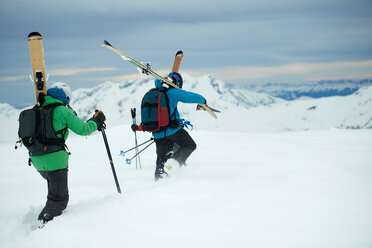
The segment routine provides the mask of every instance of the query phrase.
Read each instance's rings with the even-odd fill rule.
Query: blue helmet
[[[183,84],[183,80],[181,74],[177,72],[172,72],[167,76],[171,78],[173,83],[180,88],[182,88]]]

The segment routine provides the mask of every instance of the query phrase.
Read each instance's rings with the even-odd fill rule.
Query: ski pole
[[[126,162],[130,164],[130,161],[134,158],[136,157],[151,145],[156,141],[153,141],[145,147],[136,154],[131,158],[126,160]]]
[[[131,113],[133,124],[136,124],[136,108],[132,108],[131,111]],[[135,137],[135,143],[136,149],[136,153],[138,153],[138,145],[136,131],[134,131]],[[136,157],[136,168],[137,170],[137,166],[139,163],[139,168],[141,168],[141,164],[140,157],[141,156]]]
[[[121,151],[121,154],[120,155],[126,154],[126,153],[135,149],[153,140],[152,136],[150,139],[134,147],[129,149],[126,151]]]
[[[121,191],[119,183],[117,177],[113,162],[110,150],[107,139],[105,132],[106,125],[104,123],[99,129],[99,131],[101,131],[106,148],[110,163],[114,178],[115,183],[117,188],[118,193],[122,194],[121,193]]]

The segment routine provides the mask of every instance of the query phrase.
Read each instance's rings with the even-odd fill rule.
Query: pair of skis
[[[151,69],[151,67],[147,64],[143,64],[127,54],[121,51],[109,43],[108,41],[104,40],[104,42],[102,45],[120,56],[121,56],[122,59],[127,61],[139,68],[142,74],[150,75],[155,78],[175,88],[179,88],[178,86],[174,84],[171,80],[158,74],[158,73]],[[178,51],[175,57],[175,60],[173,66],[172,71],[177,72],[178,72],[182,58],[183,58],[183,53],[182,51]],[[217,110],[210,107],[205,104],[198,104],[197,110],[202,109],[208,112],[213,118],[217,119],[215,112],[221,112]]]
[[[40,104],[42,103],[43,96],[47,95],[46,94],[46,79],[44,59],[44,52],[41,33],[36,32],[29,33],[28,40],[30,53],[32,65],[33,77],[33,81],[35,86],[36,102]],[[142,73],[153,76],[154,77],[173,87],[178,88],[172,81],[167,78],[160,75],[156,72],[152,70],[148,64],[144,65],[128,55],[113,46],[105,40],[102,45],[121,56],[124,60],[128,61],[134,65],[142,71]],[[172,69],[173,72],[178,72],[183,56],[183,51],[178,51],[175,57],[174,63]],[[205,104],[198,104],[197,109],[203,109],[207,111],[213,118],[218,118],[214,113],[219,111],[209,107]]]

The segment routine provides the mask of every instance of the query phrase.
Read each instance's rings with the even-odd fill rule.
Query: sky
[[[311,0],[262,0],[198,1],[194,0],[180,1],[74,0],[55,1],[45,0],[0,0],[0,103],[9,103],[16,107],[34,103],[33,85],[28,76],[32,73],[27,38],[29,32],[38,31],[43,37],[45,62],[48,75],[48,84],[59,81],[67,82],[73,90],[79,88],[89,88],[108,81],[119,82],[126,79],[133,79],[141,77],[133,66],[102,46],[103,40],[107,40],[116,47],[140,61],[149,62],[153,69],[166,75],[171,68],[175,54],[179,49],[185,53],[180,71],[196,77],[208,74],[229,83],[259,83],[276,82],[295,83],[307,81],[372,78],[372,0]]]

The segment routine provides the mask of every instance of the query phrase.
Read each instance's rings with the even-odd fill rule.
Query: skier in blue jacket
[[[169,176],[164,169],[164,165],[167,160],[171,158],[175,159],[179,164],[181,166],[185,166],[187,159],[196,148],[196,144],[181,123],[181,119],[177,107],[178,102],[189,103],[205,104],[206,100],[203,96],[189,91],[182,90],[183,80],[181,75],[176,72],[171,72],[168,77],[170,77],[175,85],[177,85],[180,89],[169,86],[167,93],[169,101],[170,122],[171,124],[164,130],[153,132],[153,135],[156,146],[157,160],[156,158],[155,180]],[[155,87],[159,89],[165,89],[163,82],[157,79],[155,81]],[[142,131],[142,124],[140,125],[133,124],[131,127],[133,131]],[[178,120],[175,123],[174,120]]]

